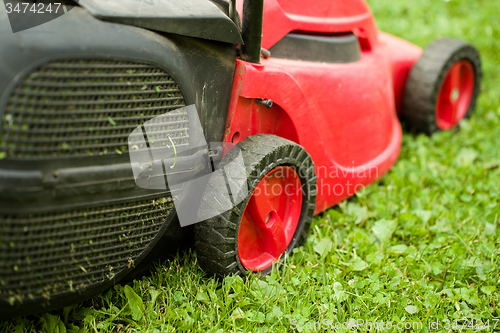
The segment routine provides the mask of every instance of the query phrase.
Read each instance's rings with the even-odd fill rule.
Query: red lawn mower
[[[130,273],[149,255],[161,254],[167,244],[178,242],[194,231],[196,250],[200,266],[211,275],[223,276],[253,272],[267,273],[306,239],[312,217],[346,199],[387,172],[398,158],[402,134],[400,117],[412,128],[429,134],[454,127],[474,109],[482,74],[479,53],[472,45],[453,39],[440,39],[422,51],[419,47],[377,30],[374,19],[364,0],[320,0],[307,3],[297,0],[125,0],[115,1],[83,0],[65,3],[67,13],[50,22],[15,33],[12,15],[21,1],[4,0],[5,8],[0,8],[0,290],[1,316],[6,317],[62,307],[100,293]],[[199,177],[218,157],[217,168],[226,170],[226,181],[242,176],[248,192],[232,207],[189,228],[180,228],[173,202],[184,193],[181,186],[151,189],[138,186],[130,163],[129,133],[159,115],[165,115],[161,140],[178,147],[192,143],[198,135],[190,130],[198,125],[203,131],[202,141],[230,143],[239,149],[206,149],[173,157],[171,167],[190,164],[178,173],[187,179]],[[230,166],[237,154],[243,157],[244,171],[232,176]],[[224,182],[210,188],[212,194],[228,190]],[[198,120],[181,110],[194,104]],[[177,169],[160,168],[162,177]]]

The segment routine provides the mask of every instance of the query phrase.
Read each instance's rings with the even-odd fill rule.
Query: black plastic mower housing
[[[93,15],[101,19],[145,28],[158,31],[230,43],[240,44],[243,42],[238,26],[220,9],[229,6],[228,2],[220,1],[214,2],[206,0],[188,0],[148,1],[125,0],[117,1],[87,0],[80,0],[79,4],[86,9]]]
[[[11,135],[0,137],[1,155],[0,166],[0,318],[59,308],[90,297],[101,292],[128,274],[153,248],[176,218],[169,200],[175,194],[162,190],[152,191],[139,188],[135,183],[127,150],[104,150],[97,154],[79,154],[61,151],[53,156],[8,152],[25,139]],[[207,143],[222,141],[236,64],[236,51],[233,44],[152,31],[133,26],[100,20],[79,6],[57,19],[29,30],[13,33],[3,6],[0,10],[0,132],[10,127],[12,119],[6,110],[18,108],[16,119],[24,121],[26,128],[9,129],[13,134],[26,130],[42,132],[48,126],[41,117],[36,120],[38,128],[30,127],[35,122],[31,106],[39,94],[61,98],[62,102],[52,103],[58,107],[65,107],[65,119],[55,121],[61,128],[49,129],[54,132],[71,131],[70,121],[79,121],[78,111],[71,103],[91,105],[106,103],[108,108],[117,106],[97,99],[84,100],[85,92],[73,93],[76,99],[66,105],[64,88],[86,82],[93,72],[86,72],[86,66],[94,66],[110,77],[117,74],[106,74],[104,68],[120,69],[126,75],[142,68],[170,78],[183,105],[196,105]],[[102,279],[90,274],[94,262],[85,258],[98,256],[101,250],[89,239],[86,252],[77,257],[76,243],[115,227],[114,223],[122,223],[122,228],[141,229],[141,218],[124,223],[127,214],[141,216],[140,210],[163,204],[166,208],[157,215],[158,225],[147,236],[139,234],[133,237],[145,241],[126,264]],[[23,285],[25,276],[30,276],[30,284],[36,284],[50,273],[52,277],[45,289],[18,295],[15,290],[24,290],[28,282]],[[107,268],[106,253],[112,253],[111,243],[123,236],[113,230],[102,242],[108,252],[102,251],[99,264]],[[51,81],[50,72],[55,65],[61,78],[65,76],[65,68],[81,73],[69,80],[59,82]],[[188,171],[190,178],[205,168],[204,159],[193,155],[189,164],[196,166]],[[62,259],[63,264],[43,255],[50,252],[55,243],[58,249],[54,256]],[[25,86],[31,84],[29,92],[34,99],[19,99]],[[76,270],[81,273],[79,285],[74,285],[69,277]],[[50,291],[50,283],[69,284],[56,292]],[[35,91],[36,84],[45,90],[50,83],[50,93]],[[94,214],[93,225],[86,225],[87,214]],[[126,77],[108,85],[127,85]],[[29,80],[47,75],[47,81],[40,80],[35,84]],[[110,124],[96,121],[94,130]],[[88,233],[82,236],[74,233],[84,227]],[[34,259],[48,264],[33,266]],[[98,118],[98,108],[88,111]],[[128,206],[135,207],[133,212],[124,211]],[[28,152],[33,147],[24,145]],[[39,98],[39,103],[48,103]]]

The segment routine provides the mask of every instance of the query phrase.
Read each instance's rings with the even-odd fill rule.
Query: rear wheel
[[[281,263],[285,256],[291,252],[293,248],[299,246],[305,241],[315,208],[316,190],[316,179],[314,165],[308,153],[300,145],[279,137],[268,135],[255,135],[238,144],[240,150],[233,150],[221,161],[220,168],[222,168],[232,160],[231,152],[241,151],[245,165],[248,189],[248,195],[238,204],[224,213],[195,225],[196,247],[199,264],[208,273],[222,277],[236,274],[245,275],[248,270],[265,274],[270,272],[273,265]],[[221,187],[226,185],[218,183]]]
[[[472,45],[458,40],[450,39],[440,39],[429,45],[412,69],[405,88],[405,92],[402,116],[410,126],[419,131],[429,134],[441,130],[448,130],[458,125],[461,120],[469,116],[475,105],[479,90],[482,74],[479,53]]]

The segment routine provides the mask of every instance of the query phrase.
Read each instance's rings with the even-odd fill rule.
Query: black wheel
[[[248,189],[243,200],[228,211],[195,225],[195,245],[200,266],[208,273],[220,277],[238,274],[244,276],[248,270],[268,274],[274,266],[278,265],[292,249],[303,244],[306,238],[315,208],[316,192],[316,179],[314,165],[308,153],[300,145],[285,139],[270,135],[257,135],[248,138],[238,144],[239,149],[232,149],[220,163],[219,168],[223,168],[231,162],[237,154],[241,151],[246,171],[236,170],[226,170],[228,178],[245,176]],[[212,193],[222,193],[226,185],[220,182],[209,183]]]
[[[468,117],[474,108],[479,91],[482,76],[481,63],[479,53],[475,47],[462,41],[453,39],[441,39],[432,43],[425,49],[423,54],[413,67],[406,84],[403,105],[402,117],[409,126],[419,131],[431,134],[439,130],[447,130],[457,126],[462,119]]]

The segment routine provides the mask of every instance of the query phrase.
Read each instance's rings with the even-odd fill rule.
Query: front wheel
[[[305,241],[315,208],[316,192],[316,179],[314,165],[308,153],[300,145],[285,139],[270,135],[255,135],[238,144],[239,149],[232,149],[221,162],[219,168],[224,168],[234,157],[230,154],[241,152],[245,166],[245,174],[248,190],[246,197],[238,204],[226,212],[195,225],[196,248],[199,264],[207,273],[221,277],[237,274],[244,275],[249,271],[268,274],[274,265],[279,265],[290,252]],[[222,182],[217,182],[216,186],[226,186]],[[232,174],[228,169],[228,177]]]
[[[441,130],[446,130],[456,127],[462,119],[468,117],[474,108],[478,94],[482,76],[481,63],[479,53],[475,47],[462,41],[453,39],[441,39],[434,42],[427,47],[420,59],[416,62],[411,71],[405,89],[402,117],[410,126],[419,131],[429,134]]]

